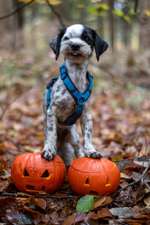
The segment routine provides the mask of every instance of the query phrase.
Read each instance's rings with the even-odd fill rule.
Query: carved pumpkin
[[[108,194],[115,191],[117,188],[119,184],[120,180],[120,172],[116,164],[109,160],[105,158],[98,159],[86,158],[80,158],[73,160],[68,172],[68,179],[72,190],[79,194],[85,195],[86,194],[100,194],[100,195],[104,194]]]
[[[41,153],[26,153],[21,155],[17,156],[12,165],[11,173],[12,179],[18,189],[24,192],[39,192],[37,191],[53,192],[59,188],[62,184],[64,180],[65,170],[65,166],[63,161],[57,154],[52,161],[48,161],[42,158]]]

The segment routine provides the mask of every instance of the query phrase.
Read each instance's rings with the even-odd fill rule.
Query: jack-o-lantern
[[[120,180],[120,172],[116,164],[109,160],[105,158],[97,159],[87,158],[83,157],[85,158],[80,158],[73,160],[68,172],[68,179],[72,190],[79,194],[101,194],[99,195],[105,194],[103,195],[109,194],[115,191],[117,188],[119,184]]]
[[[62,184],[64,180],[65,170],[65,166],[63,161],[57,154],[52,161],[48,161],[43,158],[42,159],[41,153],[26,153],[21,155],[17,156],[12,165],[11,172],[11,177],[15,184],[18,189],[24,192],[36,192],[40,191],[49,192],[53,192],[59,188]]]

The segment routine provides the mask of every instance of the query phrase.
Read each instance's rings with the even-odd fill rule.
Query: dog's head
[[[62,29],[55,39],[54,39],[50,42],[50,46],[54,52],[56,56],[56,60],[61,52],[65,56],[63,57],[76,61],[80,61],[87,59],[92,55],[93,49],[95,49],[96,57],[98,61],[100,56],[108,47],[108,45],[96,32],[96,31],[86,26],[84,26],[80,24],[77,24],[70,26],[67,28]]]

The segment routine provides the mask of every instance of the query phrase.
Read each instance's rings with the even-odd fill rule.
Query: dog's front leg
[[[56,125],[57,121],[56,118],[55,111],[54,107],[49,107],[46,113],[46,121],[45,126],[46,124],[45,133],[45,141],[44,148],[42,154],[43,157],[47,160],[51,160],[56,155],[57,151],[56,147],[57,137],[57,130]]]
[[[86,108],[85,108],[82,114],[81,119],[81,126],[83,135],[84,149],[83,148],[85,156],[93,158],[101,158],[101,156],[100,152],[96,151],[92,143],[92,132],[93,126],[92,117],[90,113],[88,112]]]
[[[84,157],[83,147],[82,149],[80,143],[80,138],[78,133],[77,130],[75,123],[70,129],[70,140],[69,140],[73,147],[75,152],[76,157]]]

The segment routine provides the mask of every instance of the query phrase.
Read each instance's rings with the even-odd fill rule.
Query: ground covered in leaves
[[[58,66],[48,58],[31,55],[30,56],[23,52],[18,54],[9,54],[3,51],[0,61],[0,119],[0,219],[0,223],[7,224],[43,224],[56,225],[91,224],[95,225],[100,224],[126,224],[133,225],[150,224],[150,123],[150,94],[148,89],[141,87],[133,82],[130,82],[130,78],[125,79],[119,74],[114,75],[116,70],[105,62],[100,69],[92,63],[89,70],[95,74],[95,88],[91,100],[91,110],[93,115],[94,127],[93,141],[97,149],[101,151],[104,156],[108,157],[117,163],[121,171],[121,181],[118,190],[110,196],[96,196],[91,210],[84,213],[75,211],[77,202],[80,197],[73,193],[70,189],[66,181],[61,189],[56,194],[48,194],[40,193],[35,195],[31,195],[19,192],[15,187],[10,178],[10,168],[15,156],[21,153],[26,152],[40,151],[43,146],[44,137],[43,132],[42,95],[45,86],[50,77],[58,73]],[[132,71],[128,70],[128,75]]]

